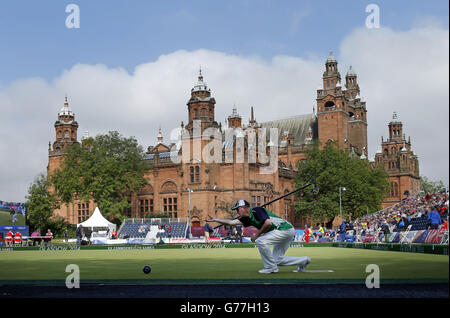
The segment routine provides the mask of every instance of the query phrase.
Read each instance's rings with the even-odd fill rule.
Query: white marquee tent
[[[97,207],[91,217],[85,221],[77,225],[78,228],[80,225],[84,228],[89,228],[94,232],[97,230],[104,230],[109,229],[111,233],[112,231],[116,230],[116,224],[110,222],[106,219],[103,216],[100,211]]]

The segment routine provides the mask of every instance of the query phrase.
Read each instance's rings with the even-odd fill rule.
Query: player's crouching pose
[[[310,257],[305,256],[301,257],[296,257],[284,256],[291,242],[295,236],[295,231],[292,225],[288,222],[272,213],[265,208],[257,207],[250,209],[250,204],[244,200],[239,200],[231,210],[238,210],[239,219],[224,219],[214,218],[210,216],[208,222],[216,222],[227,225],[242,225],[246,227],[253,226],[259,230],[251,236],[251,240],[257,244],[264,266],[259,272],[262,274],[275,273],[279,271],[278,266],[291,266],[295,265],[299,267],[293,272],[302,272],[311,261]],[[273,252],[269,249],[273,244]]]

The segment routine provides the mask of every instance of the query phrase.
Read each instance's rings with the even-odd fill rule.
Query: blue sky
[[[258,56],[267,60],[276,55],[287,55],[301,57],[327,54],[329,50],[337,50],[339,43],[352,29],[363,26],[368,15],[365,11],[367,4],[374,3],[380,6],[380,23],[395,30],[405,30],[430,18],[448,28],[448,1],[442,1],[284,1],[254,0],[209,1],[201,0],[179,1],[81,1],[26,1],[18,0],[0,2],[0,37],[2,45],[0,63],[0,84],[5,85],[17,79],[38,76],[49,80],[77,63],[95,64],[101,63],[111,67],[122,67],[131,73],[136,65],[157,59],[161,55],[181,49],[192,50],[203,48],[232,54]],[[77,4],[80,9],[80,29],[68,29],[65,25],[66,16],[65,7],[71,3]]]

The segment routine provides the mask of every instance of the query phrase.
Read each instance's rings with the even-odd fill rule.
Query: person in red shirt
[[[448,229],[448,220],[447,220],[442,224],[441,229],[449,230]]]
[[[14,239],[15,245],[21,245],[22,243],[22,236],[20,232],[16,232],[14,236]]]
[[[12,246],[13,244],[13,232],[11,231],[9,231],[6,236],[5,239],[6,246]]]
[[[305,242],[309,243],[309,239],[310,233],[309,233],[310,231],[308,227],[306,225],[306,229],[304,233]]]

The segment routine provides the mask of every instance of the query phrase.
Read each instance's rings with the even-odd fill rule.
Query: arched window
[[[335,104],[331,101],[329,101],[325,103],[325,108],[334,108],[335,106]]]
[[[161,190],[161,192],[164,193],[177,193],[177,185],[172,181],[167,181],[162,185]]]

